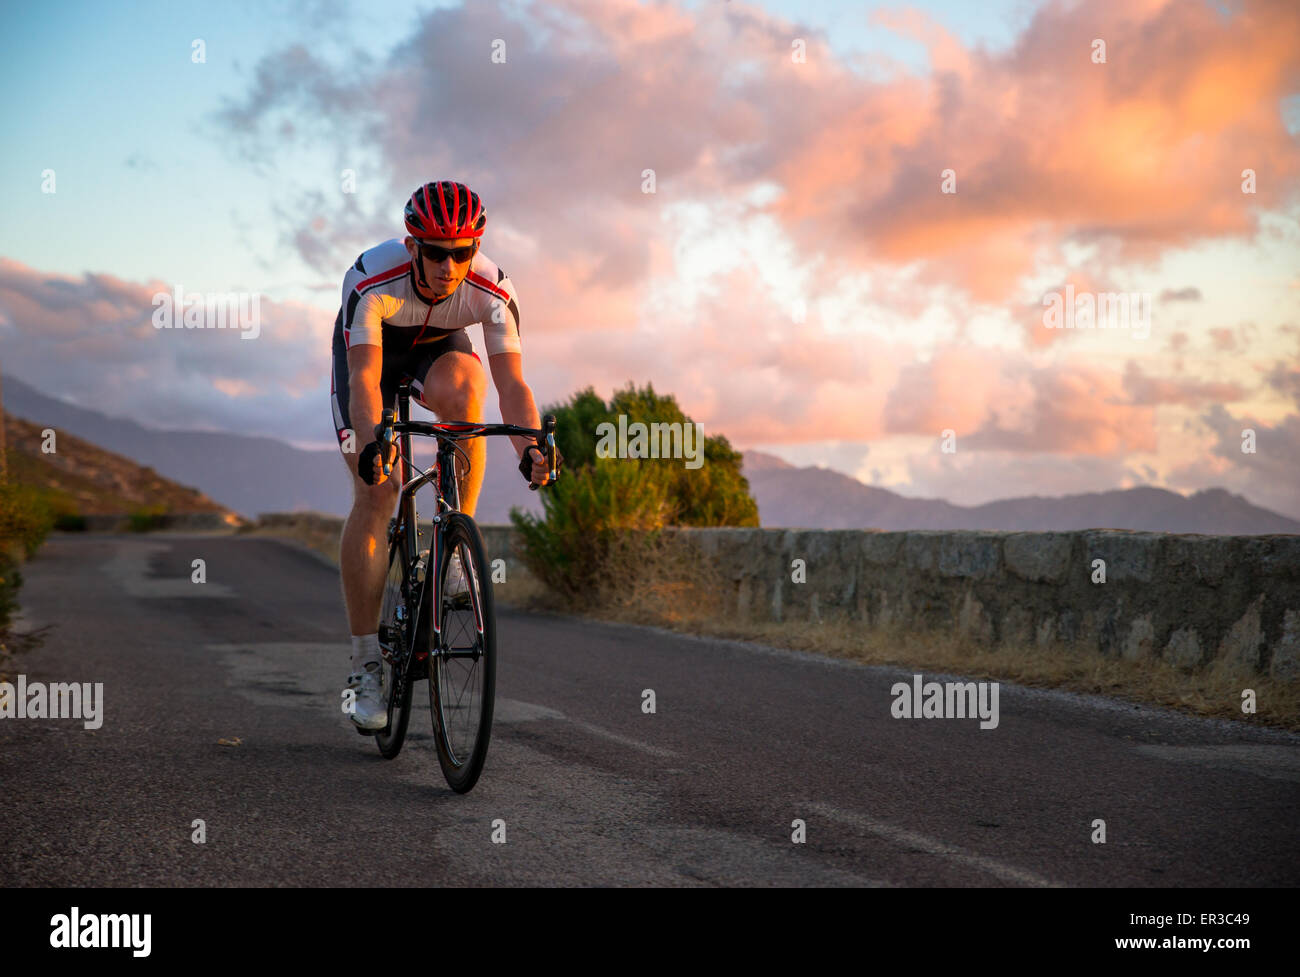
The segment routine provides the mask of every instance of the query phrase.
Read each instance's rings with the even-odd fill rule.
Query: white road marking
[[[510,724],[549,719],[561,720],[565,718],[561,712],[545,706],[497,696],[494,705],[494,723]]]
[[[854,812],[843,810],[823,803],[814,803],[809,806],[812,811],[830,819],[847,824],[876,835],[896,844],[945,858],[1016,884],[1031,887],[1064,888],[1064,884],[1055,882],[989,857],[970,852],[955,845]]]
[[[590,734],[659,758],[674,758],[678,756],[675,752],[630,738],[587,722],[569,717],[555,709],[532,703],[498,697],[495,705],[494,722],[514,723],[541,720],[557,720],[566,722]]]

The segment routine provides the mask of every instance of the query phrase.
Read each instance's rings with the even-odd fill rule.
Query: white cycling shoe
[[[347,687],[356,693],[353,711],[350,718],[359,729],[373,731],[382,730],[388,723],[386,702],[383,693],[383,678],[380,664],[371,662],[363,672],[350,674]]]

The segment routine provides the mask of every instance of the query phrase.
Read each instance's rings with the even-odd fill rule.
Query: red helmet
[[[406,204],[404,212],[405,225],[410,235],[418,240],[438,239],[477,238],[483,234],[486,222],[486,213],[481,199],[464,184],[448,181],[428,183],[416,189]]]

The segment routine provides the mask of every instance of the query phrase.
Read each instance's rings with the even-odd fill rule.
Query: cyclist
[[[444,421],[482,422],[487,382],[482,363],[464,329],[480,322],[503,422],[531,428],[541,425],[533,395],[522,374],[518,300],[512,283],[502,270],[479,250],[487,216],[481,198],[462,183],[442,181],[424,184],[413,192],[404,209],[406,238],[386,241],[362,253],[343,279],[342,302],[334,327],[331,396],[334,424],[353,483],[353,504],[343,528],[339,558],[344,599],[353,642],[348,688],[356,692],[352,721],[363,730],[381,730],[387,723],[377,631],[387,567],[387,532],[402,480],[394,446],[386,448],[393,476],[384,477],[382,449],[373,436],[384,407],[393,405],[399,383],[409,381],[420,402]],[[486,447],[482,437],[465,442],[471,468],[460,484],[462,510],[473,516],[482,483]],[[545,485],[549,476],[543,452],[526,438],[513,437],[522,475],[534,485]]]

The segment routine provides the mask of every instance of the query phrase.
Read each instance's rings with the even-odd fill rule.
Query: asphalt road
[[[32,625],[53,625],[43,645],[9,666],[30,681],[104,683],[104,725],[95,731],[72,719],[0,719],[0,886],[221,885],[1274,886],[1300,883],[1300,736],[1184,717],[1102,699],[1000,686],[998,728],[981,729],[976,719],[893,719],[891,686],[912,672],[860,666],[749,645],[502,609],[497,721],[484,775],[471,795],[457,796],[445,786],[434,755],[424,683],[405,750],[391,762],[352,730],[339,705],[349,652],[336,572],[294,547],[263,539],[204,536],[54,537],[25,569],[24,610]],[[207,583],[189,580],[195,558],[206,560]],[[1105,820],[1106,843],[1093,843],[1095,819]],[[206,841],[192,841],[194,819],[205,821]],[[654,690],[656,712],[641,711],[646,689]],[[796,818],[805,824],[805,842],[791,841]]]

